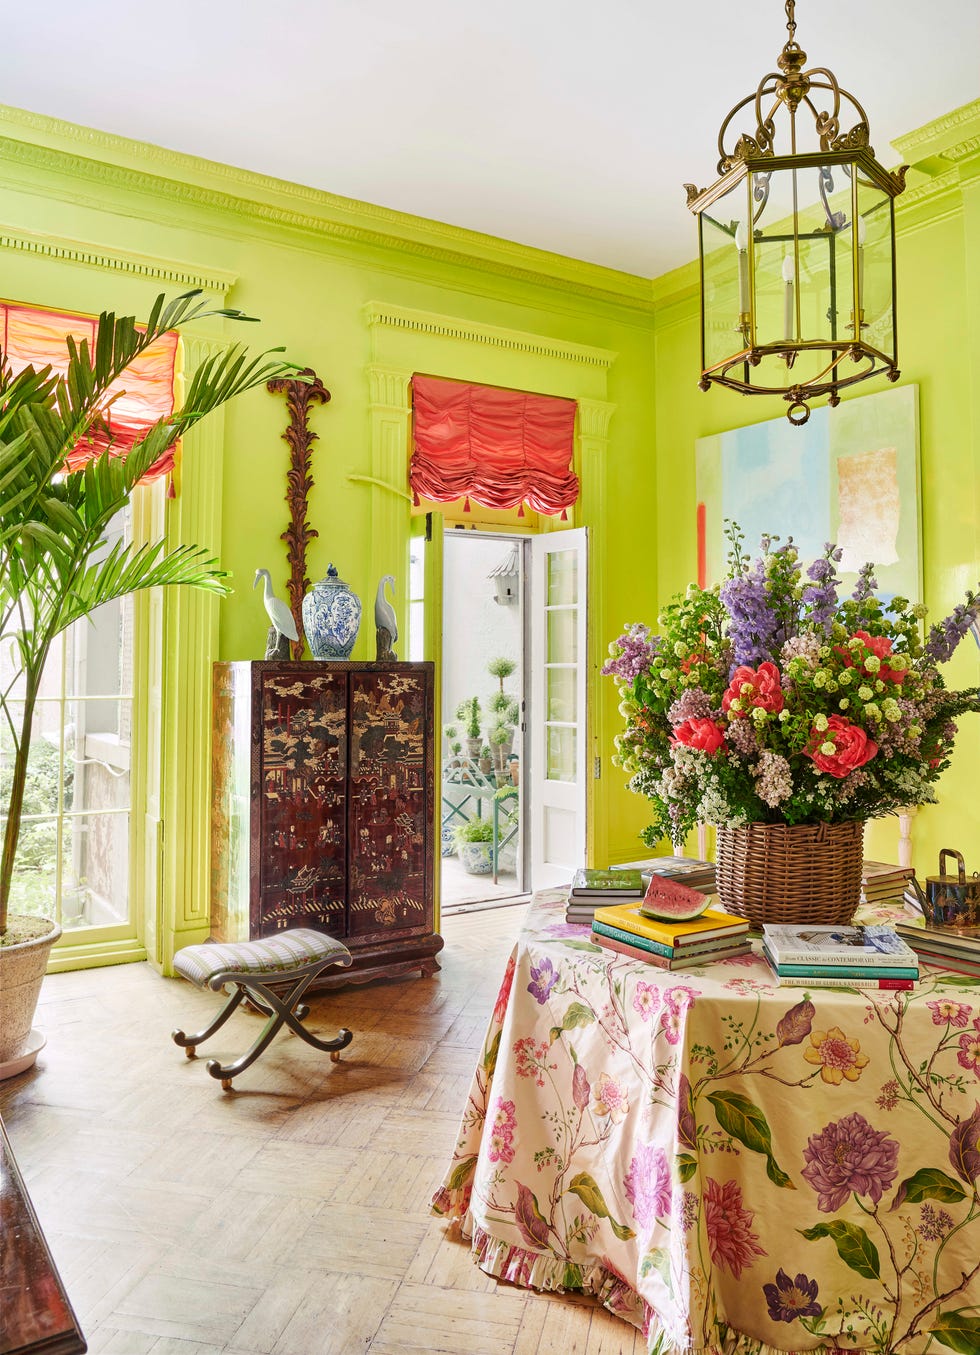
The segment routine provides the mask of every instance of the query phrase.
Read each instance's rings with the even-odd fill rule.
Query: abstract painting
[[[724,536],[724,520],[736,521],[745,535],[746,549],[754,559],[762,533],[792,538],[806,561],[822,554],[829,540],[843,548],[840,570],[847,585],[865,561],[873,561],[881,595],[921,599],[921,573],[917,386],[909,385],[843,402],[837,409],[817,408],[803,427],[795,427],[782,417],[698,440],[696,446],[698,557],[700,583],[709,585],[725,576],[728,545]]]

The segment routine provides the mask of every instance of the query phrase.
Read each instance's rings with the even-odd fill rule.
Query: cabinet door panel
[[[427,874],[426,810],[427,780],[427,676],[423,670],[355,671],[350,674],[349,937],[422,930],[431,926],[430,905],[431,882]]]
[[[260,798],[259,813],[252,818],[258,834],[253,843],[253,873],[258,872],[258,888],[253,888],[252,935],[267,935],[289,926],[313,926],[342,938],[347,932],[346,900],[347,880],[345,837],[347,809],[347,674],[314,669],[308,674],[261,672],[252,710],[258,721],[258,737],[253,744],[260,760],[254,787]]]

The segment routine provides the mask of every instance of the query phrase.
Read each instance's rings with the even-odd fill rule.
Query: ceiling
[[[702,0],[482,0],[171,0],[157,6],[112,0],[45,0],[43,24],[31,5],[5,5],[3,103],[634,273],[654,277],[694,256],[696,236],[681,184],[690,179],[702,187],[715,177],[717,132],[724,115],[773,67],[787,32],[781,0]],[[898,162],[889,140],[980,96],[980,5],[974,0],[797,0],[797,39],[814,65],[827,65],[867,109],[876,153],[888,167]]]

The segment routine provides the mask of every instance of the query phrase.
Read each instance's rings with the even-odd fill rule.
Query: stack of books
[[[913,922],[898,922],[895,929],[922,961],[932,965],[970,976],[980,977],[980,929],[970,928],[960,929],[917,925]]]
[[[626,901],[642,899],[646,888],[646,884],[639,870],[604,870],[583,868],[576,871],[570,886],[566,911],[566,921],[590,924],[596,908],[608,904],[611,900]]]
[[[592,922],[592,940],[603,947],[667,970],[690,968],[717,960],[730,958],[751,952],[747,921],[716,908],[709,908],[692,921],[673,922],[651,917],[641,904],[624,903],[597,909]]]
[[[912,988],[919,977],[918,956],[893,928],[881,926],[854,927],[848,926],[829,927],[765,924],[763,928],[763,952],[781,986],[860,988],[904,990]]]
[[[647,882],[654,873],[680,882],[705,894],[715,893],[715,866],[713,862],[678,856],[662,856],[615,866],[613,870],[638,870]]]
[[[861,902],[867,904],[874,904],[892,900],[902,901],[905,890],[914,873],[913,867],[903,867],[887,863],[865,860],[862,865],[862,879]]]

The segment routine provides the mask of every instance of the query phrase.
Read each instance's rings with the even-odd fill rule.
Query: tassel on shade
[[[518,510],[517,517],[522,518],[525,516],[523,500],[519,504]]]
[[[563,508],[561,515],[561,521],[568,521],[567,509]]]
[[[420,501],[419,496],[417,491],[413,490],[413,506],[417,507],[420,506]]]
[[[464,498],[463,513],[470,513],[470,501],[468,495]]]

